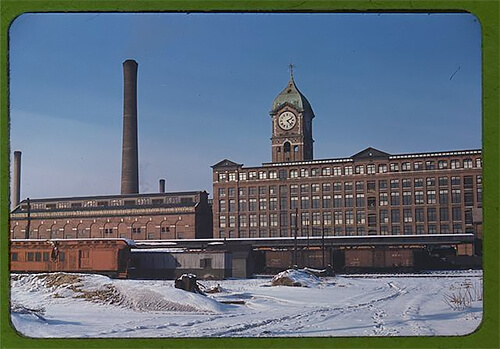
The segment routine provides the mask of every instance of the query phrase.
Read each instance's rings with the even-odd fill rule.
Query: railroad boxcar
[[[356,271],[377,270],[391,269],[402,270],[410,270],[415,267],[414,258],[414,251],[410,249],[347,249],[344,251],[345,259],[345,264],[344,268],[347,272],[351,271],[356,272]]]
[[[328,264],[332,265],[332,254],[330,250],[313,249],[307,250],[297,250],[297,267],[325,268]],[[265,271],[272,273],[279,272],[292,267],[294,263],[294,252],[291,248],[287,250],[271,250],[265,251],[266,264]]]
[[[125,239],[55,239],[51,240],[10,240],[10,272],[30,273],[53,272],[95,273],[107,275],[111,277],[124,278],[128,277],[128,272],[133,241]]]

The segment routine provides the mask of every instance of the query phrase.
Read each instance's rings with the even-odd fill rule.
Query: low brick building
[[[212,214],[207,192],[203,191],[192,191],[190,192],[139,194],[42,199],[23,200],[11,213],[10,226],[10,235],[12,239],[93,238],[127,238],[135,240],[160,240],[181,239],[212,238]]]

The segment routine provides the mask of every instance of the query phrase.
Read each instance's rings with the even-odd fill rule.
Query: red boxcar
[[[34,273],[39,272],[61,272],[94,273],[107,275],[111,277],[126,278],[128,274],[129,263],[131,258],[131,249],[134,241],[123,239],[55,239],[51,240],[10,240],[10,272]]]

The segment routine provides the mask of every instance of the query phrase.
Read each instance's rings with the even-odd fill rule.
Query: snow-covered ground
[[[64,274],[13,275],[11,283],[11,318],[16,330],[29,337],[227,337],[334,336],[404,336],[463,335],[473,332],[480,324],[482,317],[482,273],[478,271],[460,272],[437,272],[424,275],[345,275],[318,279],[298,274],[290,277],[308,287],[271,286],[271,279],[200,281],[207,289],[219,285],[222,292],[202,295],[175,289],[173,281],[117,280],[98,275]]]

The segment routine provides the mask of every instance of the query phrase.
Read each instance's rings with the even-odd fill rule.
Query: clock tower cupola
[[[293,66],[291,63],[290,68],[290,77],[286,87],[282,90],[274,100],[272,106],[270,113],[272,120],[272,163],[289,162],[309,160],[313,160],[312,118],[314,118],[314,114],[309,102],[306,98],[298,89],[295,83],[293,73]]]

